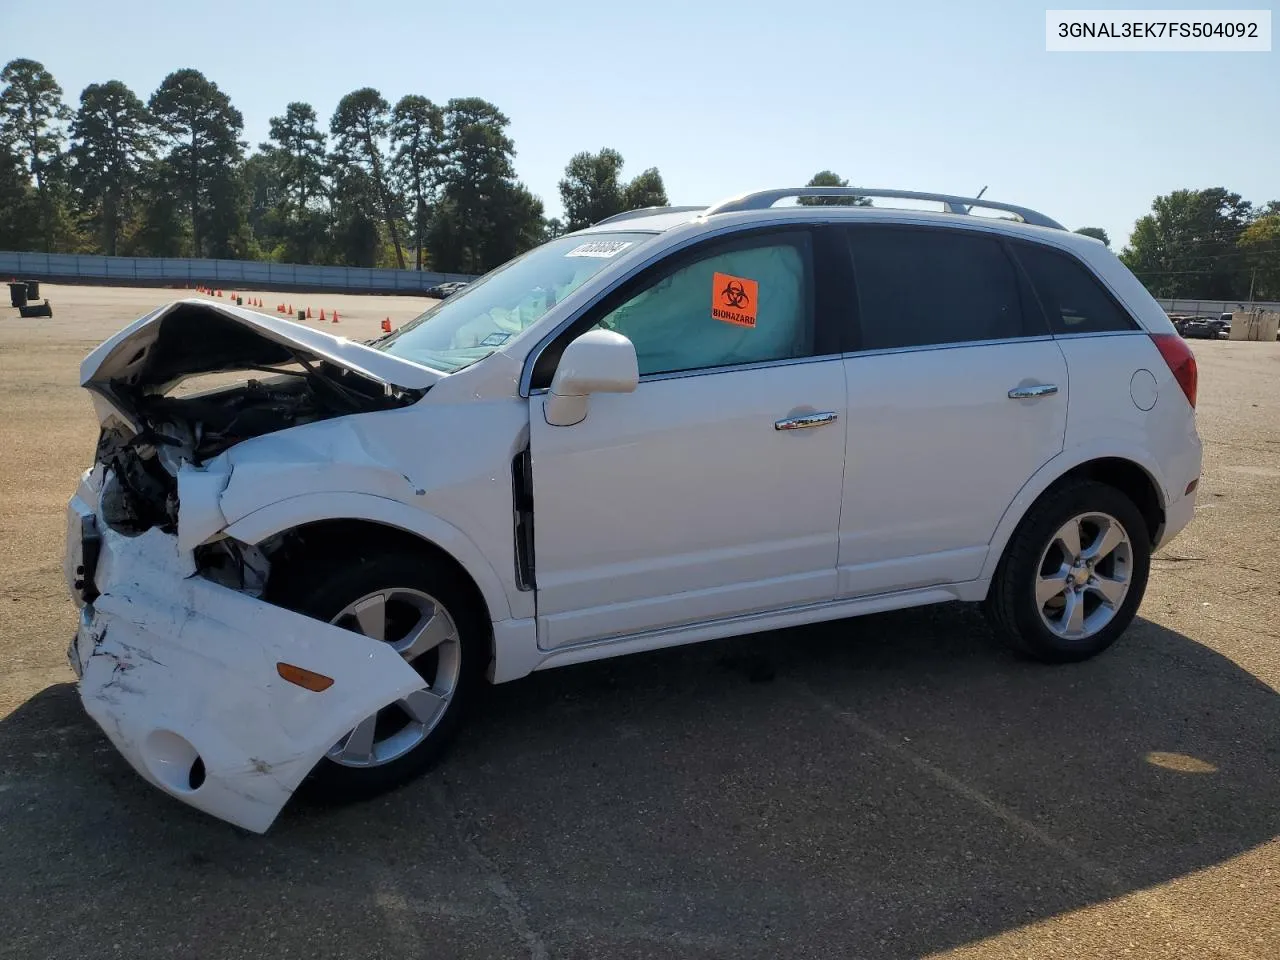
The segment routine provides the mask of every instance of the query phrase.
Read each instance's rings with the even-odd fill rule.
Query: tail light
[[[1181,336],[1175,333],[1149,335],[1151,339],[1162,356],[1192,407],[1196,407],[1198,376],[1197,364],[1194,355]]]

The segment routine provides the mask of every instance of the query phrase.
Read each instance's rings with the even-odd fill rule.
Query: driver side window
[[[720,247],[665,274],[604,316],[594,327],[619,332],[635,344],[640,375],[679,372],[802,357],[812,353],[811,275],[807,237],[800,235],[785,238],[771,237],[753,246],[739,243]]]

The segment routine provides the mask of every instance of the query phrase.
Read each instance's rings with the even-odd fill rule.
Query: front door
[[[635,343],[642,381],[633,394],[592,395],[586,420],[567,428],[546,423],[541,395],[530,398],[530,433],[539,645],[546,649],[832,599],[835,590],[846,398],[842,361],[834,351],[824,353],[816,334],[811,239],[805,230],[709,242],[641,276],[605,301],[574,330],[599,326],[622,333]]]

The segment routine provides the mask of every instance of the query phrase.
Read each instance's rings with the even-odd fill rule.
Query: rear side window
[[[1000,242],[989,235],[949,230],[867,226],[849,229],[859,303],[862,350],[928,346],[1013,338],[1026,335],[1016,270]]]
[[[1018,244],[1013,248],[1028,274],[1054,334],[1111,332],[1136,329],[1134,322],[1104,289],[1088,270],[1073,257],[1048,248],[1027,244]]]

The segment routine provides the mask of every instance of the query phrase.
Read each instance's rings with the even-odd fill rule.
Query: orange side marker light
[[[277,662],[277,671],[280,677],[289,682],[314,692],[321,692],[333,685],[334,679],[298,666],[282,662]]]

